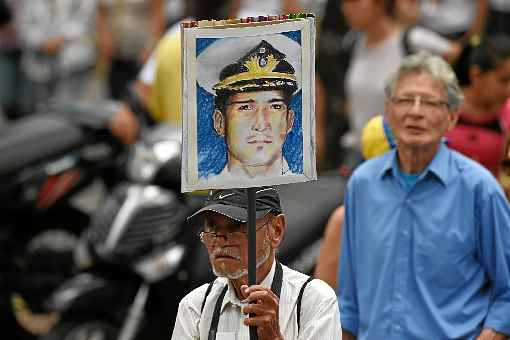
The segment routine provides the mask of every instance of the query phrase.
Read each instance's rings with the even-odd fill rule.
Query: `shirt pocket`
[[[449,229],[446,225],[444,230],[437,232],[429,232],[417,238],[415,262],[414,266],[419,280],[424,280],[428,287],[433,287],[439,289],[445,289],[449,291],[460,287],[467,283],[471,276],[471,271],[474,266],[476,249],[473,234],[467,230],[457,229]]]

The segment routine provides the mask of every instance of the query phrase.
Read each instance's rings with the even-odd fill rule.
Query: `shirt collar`
[[[223,301],[221,310],[223,310],[228,303],[242,307],[247,303],[242,303],[237,296],[234,288],[230,280],[228,280],[228,288],[227,293]],[[273,263],[271,268],[269,272],[266,276],[261,282],[260,285],[269,288],[271,287],[275,271],[276,265],[276,259],[273,259]]]
[[[423,173],[423,177],[427,175],[427,173],[431,173],[441,181],[444,186],[448,183],[450,177],[449,170],[449,151],[447,147],[444,142],[441,142],[437,152],[432,160]],[[381,178],[390,173],[390,172],[394,175],[398,174],[396,167],[398,166],[397,155],[397,147],[396,149],[391,150],[389,156],[387,157],[381,170],[380,176]]]

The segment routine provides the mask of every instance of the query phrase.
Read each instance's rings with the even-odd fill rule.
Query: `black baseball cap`
[[[217,190],[211,190],[208,198],[203,207],[188,218],[189,221],[205,212],[215,212],[245,224],[248,220],[248,195],[246,189],[219,189]],[[283,212],[280,203],[278,191],[275,187],[262,187],[257,189],[255,194],[256,200],[256,219],[264,217],[267,213],[272,212],[279,214]]]

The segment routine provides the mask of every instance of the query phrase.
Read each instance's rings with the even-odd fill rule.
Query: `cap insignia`
[[[244,64],[247,68],[249,73],[256,74],[267,74],[272,72],[277,65],[279,61],[272,55],[268,55],[270,56],[264,57],[254,56],[248,59]]]

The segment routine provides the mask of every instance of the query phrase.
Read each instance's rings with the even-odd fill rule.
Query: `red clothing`
[[[468,121],[468,117],[467,113],[461,112],[457,126],[450,132],[446,136],[450,147],[455,150],[477,161],[493,173],[496,178],[498,175],[499,169],[503,156],[503,151],[506,135],[510,126],[510,98],[503,106],[498,115],[494,120],[478,124]]]

